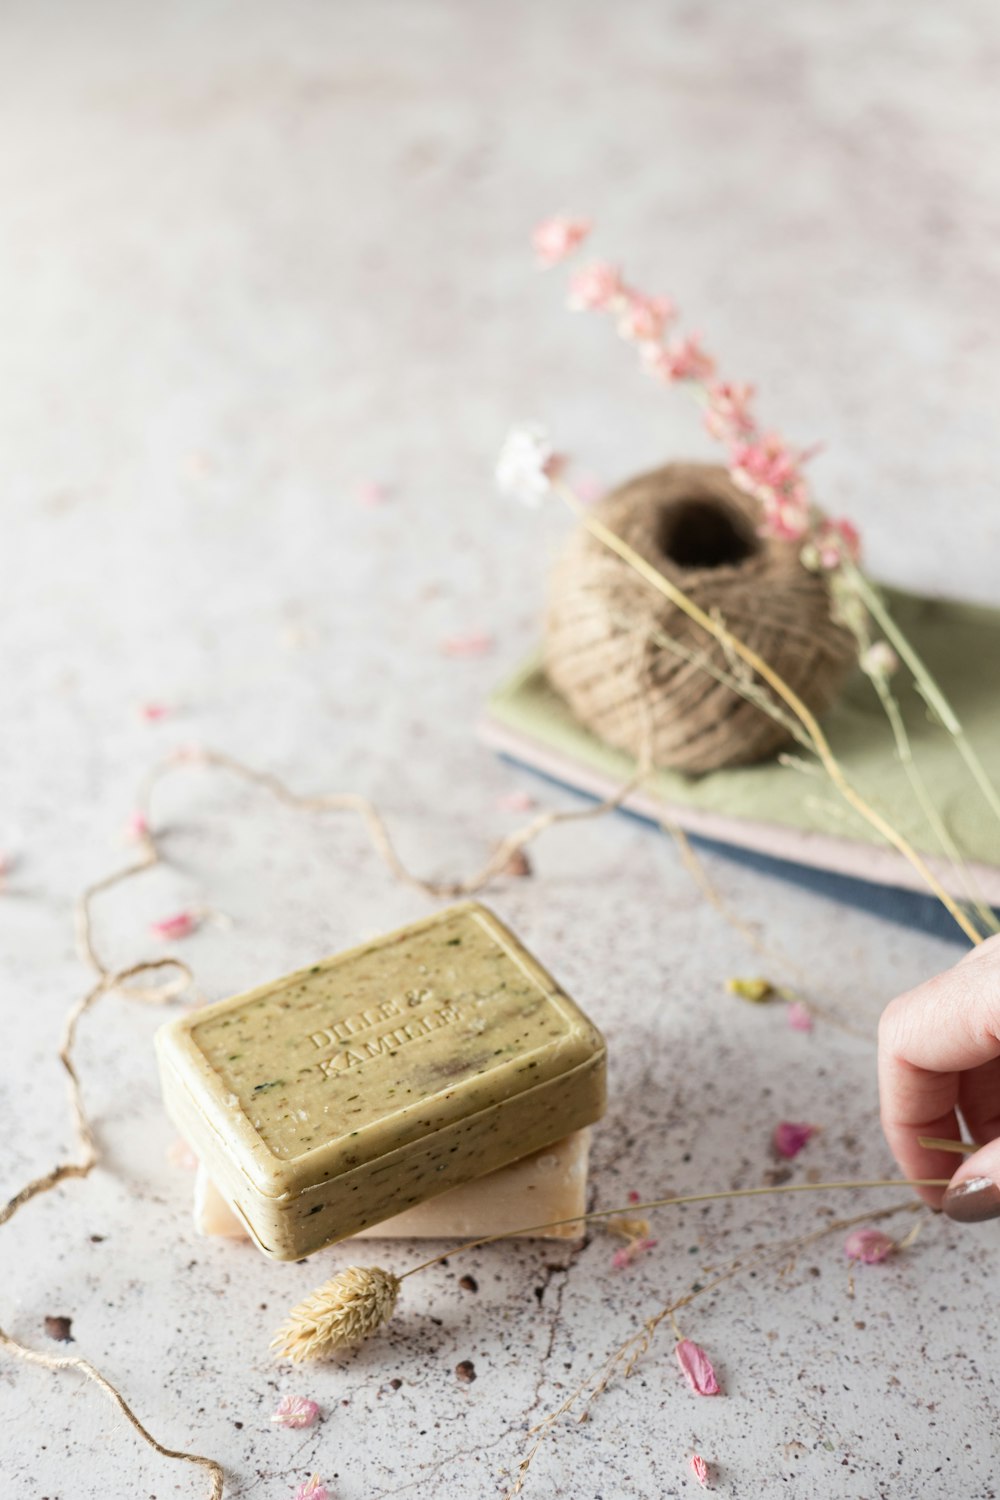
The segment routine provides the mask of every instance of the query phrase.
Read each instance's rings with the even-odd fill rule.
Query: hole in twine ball
[[[746,525],[743,517],[718,501],[693,498],[662,506],[657,529],[657,543],[664,557],[684,568],[712,568],[738,564],[757,554],[760,549],[760,540]]]
[[[659,766],[695,774],[764,760],[792,742],[789,729],[713,674],[730,678],[743,672],[755,689],[769,696],[771,692],[694,622],[638,576],[630,566],[581,527],[552,572],[545,638],[545,665],[548,678],[580,722],[606,743]],[[770,664],[817,715],[835,702],[857,657],[852,636],[832,621],[827,580],[802,567],[799,545],[759,535],[759,504],[735,485],[722,467],[678,462],[629,481],[598,504],[592,513],[681,588],[707,613],[717,612],[730,631]]]

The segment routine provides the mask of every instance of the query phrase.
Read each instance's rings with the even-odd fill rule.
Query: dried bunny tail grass
[[[379,1267],[348,1267],[333,1277],[294,1307],[271,1343],[280,1358],[287,1358],[296,1363],[321,1357],[336,1350],[365,1340],[386,1323],[393,1315],[400,1288],[400,1279]]]

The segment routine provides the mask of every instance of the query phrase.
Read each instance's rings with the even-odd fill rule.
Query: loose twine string
[[[6,1223],[31,1199],[53,1189],[66,1179],[87,1177],[99,1161],[98,1147],[84,1105],[80,1081],[71,1055],[80,1019],[105,995],[117,990],[144,1003],[162,1003],[174,998],[193,982],[193,973],[183,960],[170,956],[113,969],[101,958],[95,942],[93,905],[97,897],[166,861],[151,823],[153,793],[166,777],[185,766],[198,765],[224,771],[267,792],[283,805],[314,812],[352,812],[361,818],[375,850],[393,874],[408,885],[434,898],[473,895],[503,871],[513,855],[553,826],[599,816],[619,806],[648,772],[645,765],[605,801],[585,808],[543,812],[500,841],[476,874],[460,882],[426,879],[414,874],[398,856],[382,815],[367,797],[351,793],[308,795],[296,793],[274,774],[257,770],[224,753],[208,749],[184,752],[156,766],[141,790],[140,806],[146,820],[140,858],[86,887],[75,904],[75,925],[79,955],[98,975],[97,983],[68,1013],[58,1055],[67,1074],[75,1134],[81,1153],[80,1160],[58,1164],[23,1187],[0,1211],[0,1225]],[[206,1456],[165,1446],[148,1431],[118,1388],[88,1360],[74,1356],[53,1356],[28,1347],[0,1328],[0,1345],[18,1359],[55,1371],[75,1369],[102,1389],[139,1435],[157,1454],[202,1468],[210,1475],[210,1500],[223,1500],[224,1470],[218,1462]],[[903,1179],[784,1185],[654,1200],[630,1208],[634,1211],[728,1198],[760,1196],[773,1193],[907,1185]],[[170,971],[173,977],[158,985],[135,985],[137,979]],[[509,1236],[503,1235],[464,1244],[446,1254],[456,1254]],[[403,1273],[401,1280],[446,1258],[438,1255]],[[586,1215],[587,1220],[613,1217],[621,1208]],[[909,1185],[943,1185],[935,1179]]]
[[[154,768],[143,789],[140,805],[145,817],[141,858],[85,888],[74,908],[79,955],[98,975],[98,983],[68,1012],[58,1056],[67,1074],[79,1160],[58,1164],[24,1186],[0,1211],[0,1226],[6,1223],[31,1199],[55,1188],[66,1179],[87,1177],[100,1159],[71,1054],[80,1018],[103,996],[115,990],[146,1003],[162,1003],[180,994],[194,980],[190,968],[175,956],[143,961],[115,971],[101,960],[94,943],[92,903],[100,895],[164,862],[149,816],[153,792],[165,776],[187,762],[220,769],[265,790],[284,805],[313,812],[352,812],[362,820],[374,848],[396,879],[435,899],[475,894],[507,868],[513,856],[553,826],[598,817],[620,806],[649,773],[649,753],[642,752],[636,773],[605,801],[584,808],[543,812],[498,842],[478,873],[459,882],[427,879],[414,875],[398,856],[382,815],[371,800],[355,792],[302,796],[271,773],[258,771],[219,751],[200,750],[183,754]],[[808,735],[822,764],[841,795],[911,862],[973,942],[982,941],[919,856],[877,812],[864,803],[842,773],[811,711],[767,663],[704,611],[604,525],[587,514],[571,491],[559,486],[562,497],[592,535],[635,568],[643,578],[754,671],[790,709]],[[77,1356],[51,1356],[21,1343],[0,1327],[0,1344],[18,1359],[52,1370],[75,1369],[100,1387],[147,1444],[162,1456],[198,1466],[210,1474],[210,1500],[223,1500],[224,1471],[218,1462],[200,1454],[167,1448],[146,1429],[116,1386],[87,1360]],[[651,1201],[639,1208],[793,1191],[913,1185],[943,1185],[943,1180],[889,1181],[782,1185]],[[135,985],[134,979],[172,969],[173,978],[159,985]],[[445,1258],[440,1255],[404,1273],[410,1275]],[[472,1241],[453,1253],[508,1236],[492,1236],[487,1241]],[[610,1210],[585,1217],[609,1217],[621,1210]]]
[[[28,1202],[71,1178],[87,1178],[99,1161],[98,1147],[84,1104],[82,1090],[72,1054],[80,1019],[104,996],[115,991],[146,1004],[161,1004],[177,997],[193,982],[193,973],[184,960],[171,956],[143,961],[115,970],[99,955],[94,933],[93,903],[100,896],[166,861],[150,821],[154,790],[169,775],[190,764],[222,770],[271,794],[278,802],[296,809],[317,812],[352,812],[361,818],[374,848],[395,878],[433,898],[449,898],[477,893],[508,866],[512,856],[554,825],[597,817],[620,806],[646,773],[641,769],[604,802],[579,809],[549,811],[538,814],[517,831],[500,840],[479,871],[464,881],[444,881],[422,878],[412,873],[399,857],[381,813],[370,799],[355,793],[299,795],[272,773],[259,771],[222,752],[200,749],[185,751],[153,768],[140,791],[139,809],[143,815],[140,858],[87,886],[74,905],[74,922],[79,958],[98,975],[97,983],[68,1011],[58,1052],[59,1059],[67,1075],[74,1132],[80,1152],[79,1160],[59,1163],[26,1184],[0,1209],[0,1226],[6,1224]],[[142,1439],[161,1456],[198,1466],[210,1475],[209,1500],[223,1500],[224,1470],[217,1461],[197,1453],[169,1448],[153,1436],[112,1381],[87,1360],[78,1356],[54,1356],[27,1346],[0,1327],[0,1345],[17,1359],[54,1371],[76,1370],[103,1390]],[[173,976],[160,984],[135,984],[135,980],[169,971]]]

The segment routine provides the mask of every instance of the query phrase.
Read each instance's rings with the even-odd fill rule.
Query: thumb
[[[1000,1137],[980,1149],[964,1161],[953,1177],[943,1197],[942,1206],[944,1213],[957,1222],[977,1222],[1000,1217]]]

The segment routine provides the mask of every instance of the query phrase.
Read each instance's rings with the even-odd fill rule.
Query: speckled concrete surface
[[[491,497],[492,456],[510,420],[537,416],[599,478],[612,479],[673,453],[706,451],[690,412],[644,384],[603,328],[563,314],[557,289],[532,273],[523,238],[537,216],[564,205],[600,218],[605,249],[675,294],[736,374],[756,377],[775,421],[828,447],[815,472],[823,495],[862,524],[877,573],[918,587],[995,600],[997,351],[1000,25],[988,4],[690,4],[228,3],[124,4],[5,6],[0,97],[0,369],[4,705],[2,843],[21,857],[0,908],[5,1037],[1,1100],[5,1191],[67,1152],[70,1138],[55,1048],[64,1010],[86,982],[73,954],[68,904],[80,886],[121,860],[120,831],[143,771],[179,740],[214,743],[311,788],[361,789],[383,805],[406,856],[427,872],[468,871],[512,820],[497,798],[528,781],[479,748],[471,730],[489,685],[533,643],[544,569],[566,529],[561,516],[507,510]],[[189,1178],[168,1164],[150,1042],[155,1017],[114,998],[84,1024],[79,1059],[106,1160],[98,1174],[32,1205],[1,1236],[3,1326],[46,1349],[45,1315],[69,1315],[77,1351],[116,1379],[162,1441],[216,1455],[228,1468],[227,1496],[280,1500],[315,1469],[340,1500],[408,1495],[498,1497],[526,1447],[526,1426],[550,1410],[650,1313],[732,1258],[856,1208],[842,1200],[786,1199],[664,1214],[653,1253],[618,1275],[600,1233],[579,1254],[522,1244],[481,1251],[410,1283],[393,1331],[337,1365],[295,1374],[270,1362],[266,1343],[285,1306],[352,1252],[289,1267],[192,1236]],[[809,1249],[784,1276],[752,1270],[685,1312],[682,1328],[717,1357],[726,1398],[700,1401],[681,1384],[665,1329],[631,1380],[608,1389],[586,1425],[561,1425],[535,1461],[526,1493],[584,1500],[657,1500],[694,1491],[686,1460],[696,1444],[728,1496],[989,1497],[995,1493],[998,1231],[931,1222],[906,1258],[847,1278],[839,1233]],[[612,1045],[612,1108],[595,1141],[594,1199],[761,1181],[776,1118],[808,1118],[824,1126],[792,1172],[879,1176],[891,1167],[878,1133],[871,1044],[825,1025],[809,1038],[723,994],[724,977],[763,966],[694,891],[672,848],[627,820],[555,831],[537,849],[534,878],[497,886],[490,899],[605,1028]],[[392,883],[351,822],[307,823],[234,785],[191,770],[163,789],[171,866],[105,900],[100,935],[117,962],[144,954],[149,919],[188,904],[226,913],[186,944],[203,995],[214,998],[424,912],[428,903]],[[93,1387],[3,1360],[2,1493],[23,1500],[201,1496],[202,1478],[141,1449]],[[710,873],[729,903],[809,973],[811,992],[864,1033],[889,995],[952,960],[959,950],[712,859]],[[302,1435],[272,1430],[269,1413],[288,1390],[319,1400],[323,1424]],[[496,637],[490,657],[446,660],[441,640],[474,629]],[[391,487],[384,506],[359,505],[358,485],[376,479]],[[154,726],[135,715],[148,699],[177,706]],[[400,1270],[413,1254],[397,1244],[380,1258]]]

